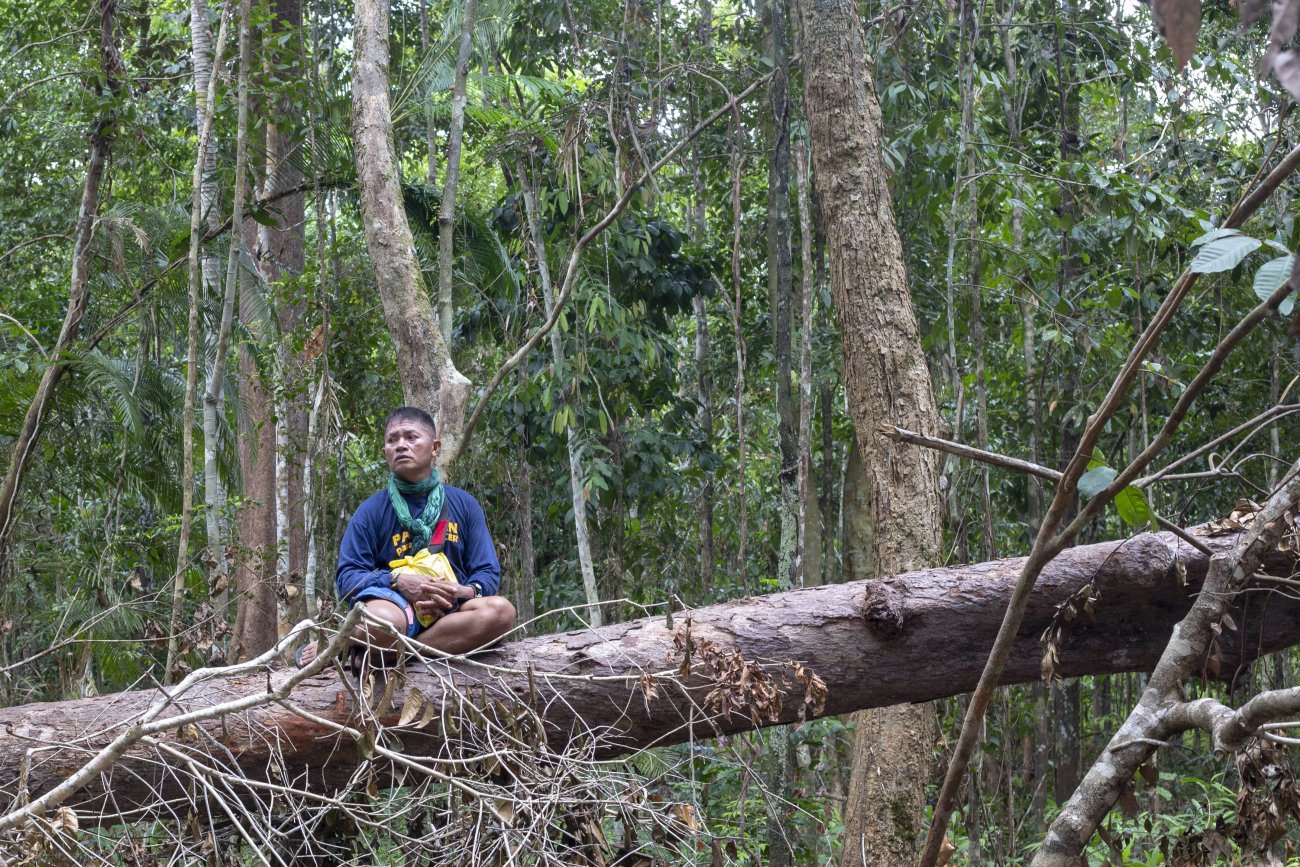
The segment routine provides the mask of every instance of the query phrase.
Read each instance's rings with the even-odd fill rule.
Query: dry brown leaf
[[[956,851],[956,847],[946,835],[941,844],[941,848],[936,860],[936,867],[946,867],[952,856]]]
[[[1165,38],[1175,59],[1177,71],[1181,71],[1194,54],[1197,42],[1201,20],[1201,0],[1153,0],[1152,5],[1153,16],[1157,29]]]
[[[417,687],[413,687],[407,692],[399,718],[398,726],[405,726],[411,724],[421,713],[425,709],[426,701],[424,695]]]

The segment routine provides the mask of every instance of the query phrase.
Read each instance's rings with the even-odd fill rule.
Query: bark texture
[[[806,104],[817,191],[825,222],[832,288],[842,337],[846,391],[870,490],[873,564],[878,574],[899,573],[938,561],[941,541],[937,453],[885,441],[876,433],[883,422],[907,417],[924,430],[936,431],[939,419],[911,300],[901,242],[896,229],[887,175],[881,156],[881,116],[858,8],[851,0],[799,0]],[[858,718],[841,864],[906,864],[914,859],[933,729],[933,708],[907,705]]]
[[[397,365],[407,403],[426,409],[436,418],[445,457],[458,454],[470,383],[456,368],[440,332],[415,255],[412,237],[402,203],[389,100],[389,0],[358,0],[356,11],[352,128],[366,244],[372,262],[388,329],[397,354]]]
[[[798,590],[702,608],[668,621],[663,617],[519,641],[475,658],[475,663],[432,663],[433,673],[410,673],[406,689],[416,685],[437,706],[443,706],[451,683],[481,702],[514,696],[542,714],[550,746],[562,749],[578,734],[606,726],[598,753],[608,755],[754,728],[748,705],[753,696],[732,684],[717,695],[737,700],[741,710],[728,716],[700,713],[717,707],[709,646],[762,662],[784,696],[778,714],[760,718],[759,725],[797,721],[805,696],[805,685],[783,675],[785,661],[798,660],[826,681],[827,692],[822,714],[928,700],[969,691],[976,682],[1023,561],[1003,560],[970,566],[925,570],[888,578]],[[1068,550],[1048,567],[1039,581],[1002,682],[1029,682],[1039,677],[1042,648],[1039,638],[1060,605],[1090,579],[1098,584],[1097,623],[1078,618],[1065,630],[1058,649],[1060,673],[1068,676],[1149,669],[1159,658],[1173,625],[1189,610],[1209,560],[1169,534],[1147,535]],[[67,776],[159,696],[155,689],[72,701],[0,709],[0,799],[35,798]],[[203,739],[192,729],[166,737],[186,750],[226,749],[250,777],[266,779],[268,760],[277,751],[283,761],[277,780],[305,777],[322,786],[347,777],[361,760],[354,746],[278,705],[198,723]],[[1250,659],[1300,642],[1300,601],[1276,595],[1263,605],[1258,594],[1245,594],[1232,615],[1240,630],[1222,639],[1220,672],[1225,678]],[[167,769],[153,751],[141,746],[71,801],[86,822],[107,820],[100,812],[159,806],[155,789],[170,794]],[[323,674],[302,683],[293,695],[298,707],[339,723],[353,718],[349,687],[334,674]],[[267,691],[268,676],[257,675],[215,682],[177,701],[176,713]],[[420,756],[436,733],[401,729],[405,752]],[[694,650],[686,689],[675,684],[687,630]],[[1217,552],[1231,548],[1241,537],[1236,533],[1205,539]],[[384,722],[395,725],[406,694],[398,689]],[[1263,564],[1269,572],[1294,568],[1294,558],[1272,557]],[[646,695],[643,673],[673,672],[655,682],[657,695]],[[283,681],[288,672],[272,673],[270,683]]]

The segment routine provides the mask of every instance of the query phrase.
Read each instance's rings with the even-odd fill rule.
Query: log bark
[[[556,751],[601,731],[593,752],[605,756],[798,720],[806,698],[804,684],[790,677],[786,663],[797,660],[824,680],[827,690],[819,715],[929,700],[969,691],[976,682],[1023,561],[1010,559],[749,598],[664,617],[518,641],[464,663],[429,663],[429,671],[409,671],[405,689],[418,687],[435,706],[455,707],[447,698],[453,685],[477,702],[518,701],[533,707],[544,721],[546,739]],[[1005,684],[1037,680],[1043,649],[1039,639],[1059,606],[1091,579],[1099,589],[1094,623],[1082,618],[1068,625],[1059,644],[1057,674],[1064,676],[1149,670],[1159,658],[1173,625],[1187,612],[1207,569],[1207,558],[1169,534],[1144,534],[1131,540],[1069,549],[1047,568],[1037,587],[1002,680]],[[37,797],[67,777],[159,697],[158,691],[143,690],[74,701],[32,704],[0,710],[0,797],[6,805]],[[280,762],[271,777],[324,791],[351,776],[362,759],[351,741],[276,704],[190,725],[165,737],[172,746],[196,754],[221,756],[251,778],[266,779],[272,757]],[[163,809],[160,796],[185,797],[168,762],[153,747],[136,747],[67,803],[78,810],[83,824],[109,821],[130,810],[136,817]],[[1280,595],[1245,594],[1232,615],[1240,629],[1221,638],[1219,672],[1226,678],[1257,656],[1300,643],[1300,602]],[[762,664],[782,693],[780,712],[751,719],[752,696],[725,684],[720,695],[737,699],[741,711],[720,717],[708,696],[719,685],[705,659],[710,645]],[[298,706],[326,720],[355,722],[348,685],[332,672],[300,683],[293,697]],[[289,675],[281,671],[213,682],[176,701],[176,714],[263,692]],[[440,746],[438,734],[406,727],[397,732],[407,753],[419,756]],[[694,648],[689,678],[678,681],[687,630]],[[1229,533],[1205,539],[1216,552],[1231,549],[1241,534]],[[406,693],[399,688],[383,723],[396,726]],[[1294,567],[1294,558],[1264,564],[1270,572]],[[652,678],[658,695],[645,694]]]

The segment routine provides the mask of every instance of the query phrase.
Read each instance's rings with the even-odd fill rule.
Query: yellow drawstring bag
[[[404,557],[390,561],[389,565],[392,570],[392,577],[394,581],[400,571],[413,571],[428,577],[458,585],[459,582],[445,554],[440,550],[435,553],[423,547],[416,555]],[[427,629],[441,616],[436,613],[421,613],[416,609],[418,622]]]

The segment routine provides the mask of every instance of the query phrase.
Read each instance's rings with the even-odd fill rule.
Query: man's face
[[[430,475],[433,463],[440,451],[440,441],[428,427],[419,421],[399,420],[393,422],[385,432],[384,455],[390,469],[399,477],[408,482],[421,481]]]

